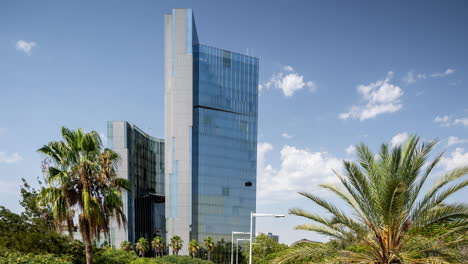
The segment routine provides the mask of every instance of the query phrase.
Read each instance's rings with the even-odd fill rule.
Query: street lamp
[[[252,242],[253,224],[253,217],[268,217],[281,218],[285,217],[285,215],[279,214],[267,214],[257,213],[251,212],[250,231],[250,241],[249,260],[249,264],[252,264]]]
[[[234,236],[235,234],[240,235],[247,235],[251,233],[247,232],[238,232],[234,231],[232,232],[231,245],[231,264],[233,264],[233,255],[234,247],[233,249],[234,240]]]
[[[237,238],[236,243],[236,264],[238,264],[238,254],[239,256],[238,251],[238,242],[241,241],[249,241],[249,239],[241,239]]]

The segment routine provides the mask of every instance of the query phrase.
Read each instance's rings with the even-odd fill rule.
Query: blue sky
[[[258,212],[287,213],[288,208],[299,207],[313,211],[319,210],[297,195],[296,191],[308,191],[321,194],[331,200],[335,198],[317,188],[318,183],[335,181],[330,169],[340,169],[342,159],[353,159],[352,145],[363,141],[375,149],[382,142],[400,143],[409,134],[415,133],[426,139],[439,138],[438,151],[446,150],[445,158],[433,176],[468,162],[468,2],[462,1],[150,1],[0,1],[0,204],[18,211],[19,185],[21,176],[31,181],[41,176],[41,156],[34,151],[47,142],[58,138],[60,126],[98,131],[106,134],[106,120],[128,120],[155,136],[163,138],[163,14],[175,7],[193,7],[199,36],[202,43],[260,57],[261,94],[259,99]],[[301,238],[324,240],[310,232],[292,231],[293,225],[303,223],[305,219],[289,216],[284,219],[262,219],[258,221],[257,230],[278,233],[281,242],[290,243]],[[452,199],[461,201],[468,194],[465,190]]]

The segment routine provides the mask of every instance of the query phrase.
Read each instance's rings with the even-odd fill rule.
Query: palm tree
[[[70,170],[73,163],[71,159],[70,147],[65,142],[59,141],[52,141],[37,150],[39,152],[46,155],[47,157],[44,162],[45,167],[44,168],[45,180],[50,186],[46,188],[43,188],[40,197],[42,203],[48,203],[52,204],[53,216],[56,228],[60,232],[62,232],[62,225],[64,221],[67,223],[68,236],[70,240],[74,240],[74,223],[73,219],[74,215],[74,211],[72,208],[72,202],[74,191],[72,187],[73,185],[73,178]],[[62,136],[65,136],[69,132],[66,128],[62,128]],[[54,182],[60,183],[55,186]]]
[[[128,241],[122,241],[120,245],[120,249],[124,250],[125,251],[131,251],[132,249],[132,244]]]
[[[403,146],[396,146],[391,149],[387,144],[382,144],[377,155],[371,152],[368,147],[362,144],[356,148],[357,162],[344,161],[345,176],[337,174],[343,188],[332,185],[320,185],[340,197],[353,213],[350,217],[342,210],[327,201],[311,193],[301,192],[300,194],[309,199],[330,213],[332,217],[327,217],[295,208],[289,210],[291,214],[304,217],[316,223],[296,226],[297,229],[317,232],[330,237],[342,243],[344,247],[352,245],[360,250],[341,251],[339,260],[349,263],[376,263],[380,264],[401,263],[428,263],[438,257],[443,260],[443,252],[450,243],[457,243],[467,239],[458,233],[466,231],[467,226],[468,206],[464,203],[450,203],[445,200],[468,184],[468,180],[461,178],[468,173],[468,167],[464,167],[447,172],[425,193],[421,192],[429,175],[442,158],[442,154],[437,155],[431,162],[427,162],[431,151],[437,142],[421,143],[418,137],[412,135]],[[423,237],[421,232],[445,226],[445,232],[433,233],[429,236]],[[296,255],[307,255],[305,250],[296,250]],[[456,238],[449,243],[445,238],[454,234]]]
[[[198,251],[200,248],[199,244],[197,240],[191,240],[189,243],[188,248],[189,246],[189,252],[192,258],[194,258],[198,252]]]
[[[208,253],[208,260],[211,260],[211,252],[213,251],[215,244],[214,246],[214,241],[212,237],[210,236],[209,236],[204,239],[203,245],[206,249]]]
[[[146,252],[148,251],[149,247],[148,241],[145,238],[141,237],[141,239],[140,237],[135,245],[135,248],[137,251],[140,257],[144,257]]]
[[[173,250],[173,254],[176,255],[178,255],[179,250],[182,249],[183,245],[183,241],[180,236],[176,235],[174,235],[171,239],[171,243],[169,245]]]
[[[55,211],[60,212],[64,212],[66,207],[65,199],[60,197],[63,189],[63,185],[71,185],[67,188],[72,209],[76,209],[79,213],[78,217],[79,227],[85,246],[87,264],[93,264],[92,251],[92,241],[95,237],[99,238],[102,232],[108,238],[110,218],[114,217],[119,225],[126,222],[125,216],[122,210],[123,204],[121,192],[129,188],[127,180],[117,177],[116,170],[116,164],[119,158],[117,153],[109,149],[102,149],[102,143],[98,133],[94,131],[86,133],[79,129],[74,131],[62,127],[63,144],[67,147],[68,170],[67,171],[67,183],[62,181],[63,177],[52,177],[48,182],[49,188],[41,193],[41,200],[50,204]]]
[[[156,256],[162,256],[162,252],[164,248],[164,241],[160,236],[156,236],[155,238],[154,236],[152,243],[151,243],[153,248],[156,250]]]

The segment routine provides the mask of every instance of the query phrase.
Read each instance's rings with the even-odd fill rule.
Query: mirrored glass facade
[[[256,209],[256,163],[258,100],[258,81],[259,59],[222,49],[200,44],[192,9],[173,9],[171,13],[165,15],[165,145],[166,218],[167,238],[178,235],[187,243],[193,238],[201,242],[207,235],[216,239],[230,239],[232,231],[250,231],[250,212]],[[186,243],[180,254],[186,254]]]
[[[193,141],[192,156],[192,237],[201,241],[208,235],[213,236],[216,240],[223,238],[228,239],[233,231],[249,231],[250,225],[250,212],[255,211],[256,195],[256,158],[257,136],[258,64],[258,59],[229,51],[200,44],[193,47],[194,68],[193,124],[192,137]]]
[[[157,235],[165,236],[165,232],[164,183],[164,140],[152,137],[137,127],[124,121],[110,121],[108,124],[108,132],[109,146],[119,154],[121,159],[118,165],[117,170],[118,176],[129,180],[131,190],[125,193],[124,197],[125,205],[124,210],[127,217],[127,226],[119,229],[114,221],[111,225],[115,230],[114,238],[115,242],[111,241],[117,248],[124,239],[133,243],[142,236],[150,241]]]

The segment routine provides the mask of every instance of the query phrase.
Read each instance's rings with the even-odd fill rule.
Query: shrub
[[[205,260],[198,259],[196,258],[192,259],[191,257],[187,256],[178,256],[172,255],[170,256],[164,256],[161,258],[139,258],[131,262],[130,264],[213,264],[213,262]]]
[[[189,256],[176,256],[173,255],[169,256],[165,256],[162,258],[161,259],[161,264],[212,264],[212,262],[210,261],[194,258],[193,259]]]
[[[61,264],[73,264],[71,257],[66,255],[59,256],[52,254],[27,254],[15,252],[16,253],[7,252],[0,255],[0,264],[56,264],[54,263]]]
[[[106,248],[96,252],[94,256],[94,263],[97,264],[128,264],[137,259],[137,254],[133,251],[127,251],[120,249]]]

